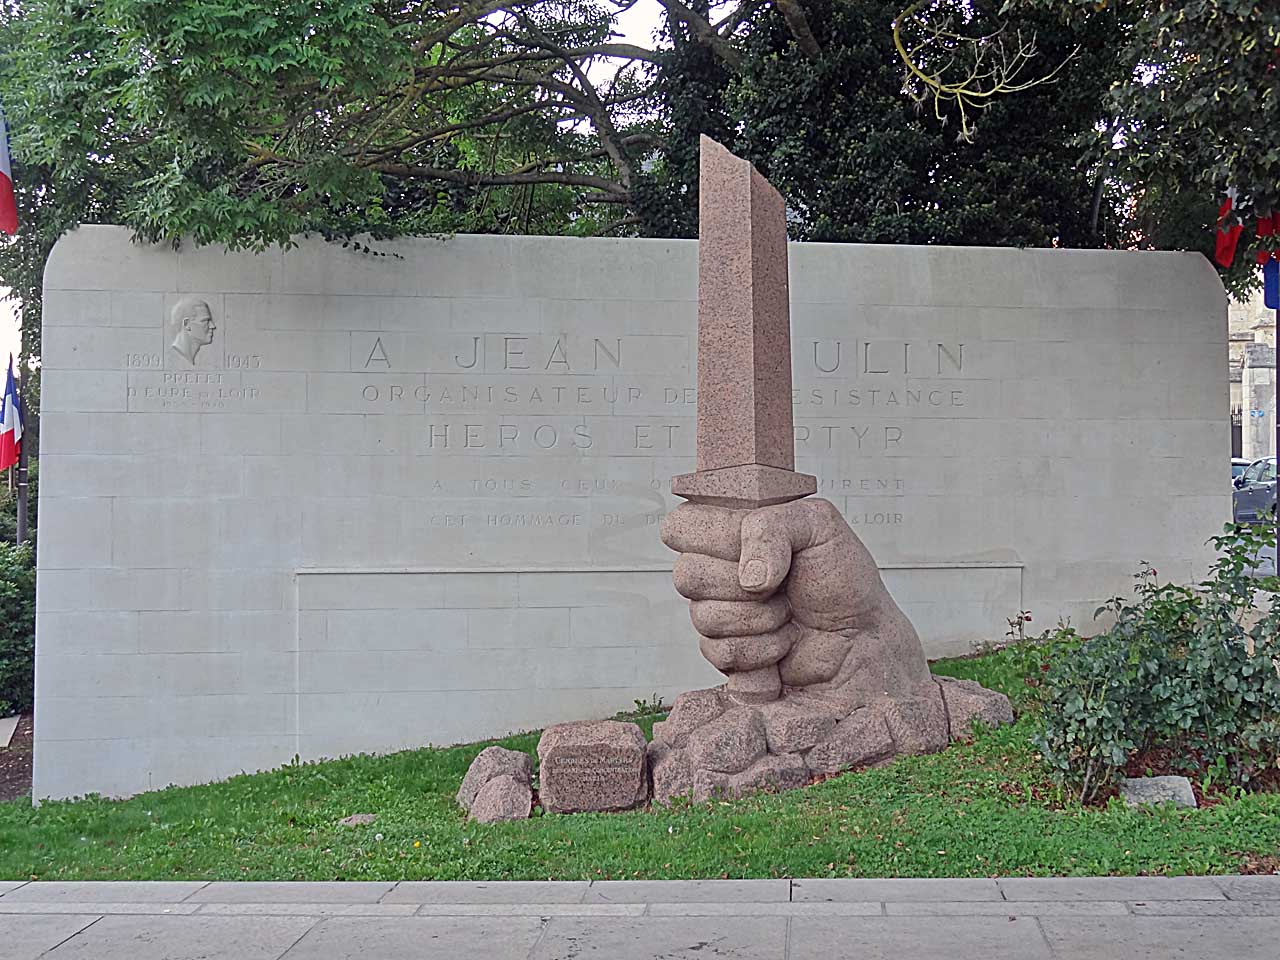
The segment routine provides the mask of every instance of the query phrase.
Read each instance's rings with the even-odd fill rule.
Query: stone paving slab
[[[1107,878],[983,880],[622,881],[551,883],[151,883],[37,882],[12,885],[0,898],[0,957],[6,960],[332,960],[718,960],[1004,960],[1099,960],[1186,957],[1233,960],[1280,957],[1280,877]]]
[[[380,901],[386,903],[581,903],[590,886],[590,881],[511,881],[489,882],[441,881],[402,881]]]
[[[396,886],[395,882],[354,882],[215,882],[207,884],[189,897],[192,902],[225,903],[296,903],[301,902],[324,903],[377,903]]]
[[[527,960],[658,960],[784,960],[787,948],[788,921],[782,918],[754,918],[668,917],[660,920],[572,919],[553,919]]]
[[[1223,890],[1209,877],[1098,877],[1094,878],[1021,878],[1001,879],[997,881],[1000,890],[1006,900],[1218,900],[1225,899]]]
[[[788,960],[972,960],[1051,960],[1051,955],[1035,918],[979,917],[887,917],[814,920],[791,925]]]
[[[790,880],[761,880],[625,881],[599,881],[591,884],[583,900],[587,903],[596,902],[786,902],[792,899]]]
[[[1280,918],[1231,918],[1229,922],[1207,918],[1160,917],[1097,918],[1043,918],[1039,922],[1056,957],[1078,960],[1167,960],[1172,957],[1201,958],[1223,958],[1227,960],[1274,960],[1280,950]]]
[[[1226,876],[1213,878],[1214,882],[1220,887],[1228,898],[1235,900],[1280,900],[1280,875],[1257,875],[1255,876]]]
[[[201,915],[238,916],[309,916],[318,918],[332,916],[414,916],[418,908],[418,904],[397,904],[375,903],[352,904],[332,903],[210,903],[184,904],[180,906],[191,907]]]
[[[416,916],[512,916],[535,917],[591,916],[636,917],[644,915],[649,905],[644,903],[596,903],[582,904],[548,903],[516,904],[487,903],[454,904],[444,903],[428,903],[416,908]]]
[[[934,901],[974,901],[1003,899],[996,881],[988,879],[798,879],[792,881],[792,899],[798,901],[818,900],[898,902],[915,900]]]
[[[124,882],[102,881],[34,881],[5,894],[3,903],[26,902],[115,903],[180,902],[207,885],[205,881],[136,881]]]
[[[890,916],[1020,916],[1078,915],[1083,916],[1106,915],[1126,915],[1130,912],[1124,902],[1114,901],[1027,901],[961,901],[945,902],[910,901],[899,903],[884,903],[885,913]]]
[[[0,897],[3,897],[7,893],[23,886],[30,881],[0,881]]]
[[[1131,913],[1140,916],[1161,915],[1170,916],[1217,916],[1221,917],[1244,916],[1280,916],[1280,899],[1251,901],[1243,900],[1209,901],[1164,901],[1132,902],[1128,904]],[[1280,956],[1280,945],[1276,953]]]
[[[732,903],[710,902],[694,903],[652,903],[648,905],[647,916],[782,916],[788,917],[833,916],[883,916],[883,904],[876,902],[836,902],[816,901],[798,903],[794,902]]]
[[[311,918],[267,917],[156,917],[106,916],[43,956],[40,960],[197,960],[277,960],[317,922]]]
[[[527,960],[543,932],[542,921],[532,918],[506,918],[498,921],[478,918],[330,918],[319,922],[284,955],[285,960],[478,960]]]
[[[99,919],[90,915],[52,917],[46,916],[0,916],[0,939],[6,960],[35,960]]]
[[[139,903],[127,902],[63,901],[39,901],[31,900],[10,902],[0,899],[0,914],[11,915],[44,914],[145,915],[187,915],[197,913],[201,904],[159,901]]]

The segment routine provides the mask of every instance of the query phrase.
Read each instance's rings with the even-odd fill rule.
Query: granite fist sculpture
[[[662,524],[662,542],[680,554],[675,566],[675,588],[691,602],[691,614],[704,656],[729,679],[725,686],[681,695],[667,720],[655,726],[651,755],[655,800],[691,792],[698,800],[718,792],[735,795],[764,787],[799,787],[816,775],[884,761],[897,754],[933,752],[968,732],[975,717],[992,726],[1013,720],[1008,699],[971,682],[931,676],[917,632],[886,590],[873,558],[829,500],[806,498],[750,511],[689,502],[676,508]]]
[[[873,558],[829,500],[807,498],[748,511],[692,503],[681,505],[666,518],[662,530],[663,542],[681,554],[675,566],[676,591],[690,600],[693,624],[702,637],[701,652],[716,668],[727,674],[729,695],[742,703],[775,701],[784,686],[820,692],[852,709],[879,696],[910,696],[932,681],[918,636],[885,587]]]

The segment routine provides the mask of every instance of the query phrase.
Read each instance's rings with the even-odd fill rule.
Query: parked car
[[[1251,463],[1249,459],[1233,457],[1231,463],[1231,476],[1233,481],[1243,473]]]
[[[1233,480],[1233,520],[1238,523],[1260,522],[1271,518],[1276,511],[1276,457],[1268,457],[1253,461],[1240,476]]]

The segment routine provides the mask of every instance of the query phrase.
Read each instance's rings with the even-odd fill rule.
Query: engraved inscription
[[[572,755],[556,757],[556,766],[572,769],[572,779],[581,787],[594,787],[605,784],[615,784],[619,775],[625,776],[636,768],[636,760],[621,756]]]
[[[257,399],[261,393],[257,387],[240,385],[238,374],[232,375],[217,371],[171,371],[157,374],[160,380],[153,380],[145,374],[139,374],[137,382],[132,374],[127,389],[127,397],[131,408],[154,408],[180,410],[219,410]]]
[[[811,351],[805,354],[815,372],[828,375],[839,373],[892,374],[911,376],[953,376],[963,373],[965,343],[929,343],[856,341],[846,347],[844,340],[810,340]],[[854,362],[848,363],[852,355]]]

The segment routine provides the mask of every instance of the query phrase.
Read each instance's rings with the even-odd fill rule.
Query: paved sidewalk
[[[348,960],[834,960],[1002,960],[1215,958],[1273,960],[1280,955],[1280,875],[1263,877],[905,880],[811,880],[444,883],[0,882],[0,955],[7,960]]]

